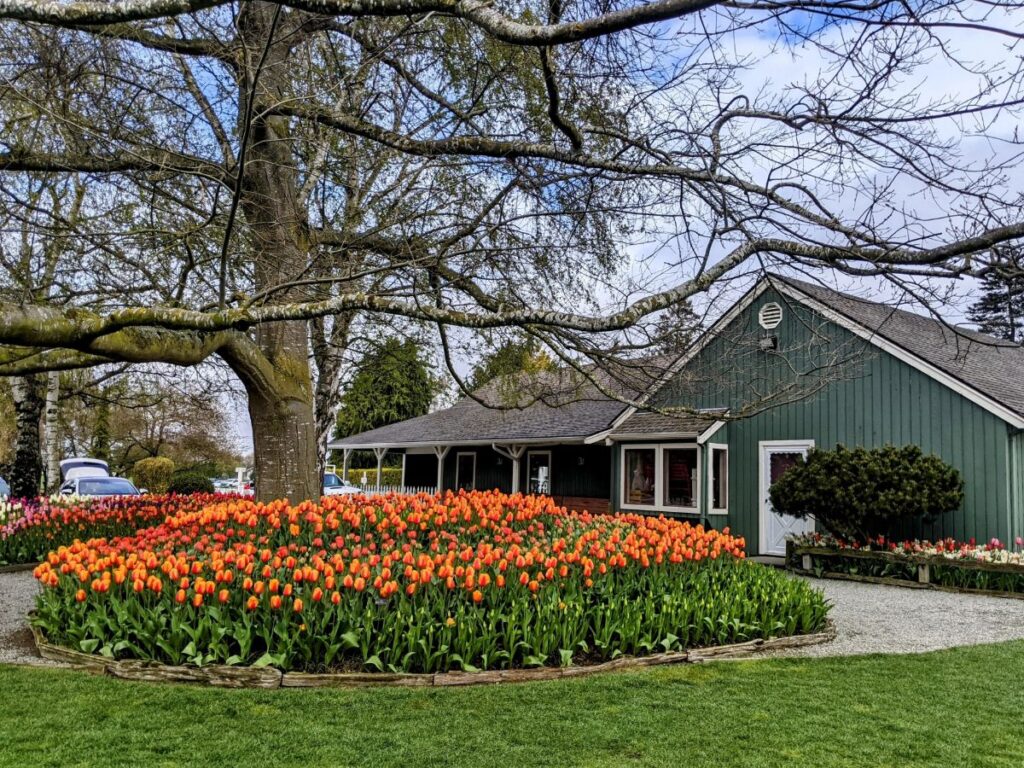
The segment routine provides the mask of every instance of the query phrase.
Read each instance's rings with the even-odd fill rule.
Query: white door
[[[814,531],[814,520],[800,519],[786,515],[777,514],[771,507],[768,490],[773,483],[814,445],[814,441],[769,441],[760,443],[760,523],[759,527],[760,555],[785,555],[786,536]]]

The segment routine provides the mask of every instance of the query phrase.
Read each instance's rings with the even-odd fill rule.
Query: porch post
[[[343,481],[347,482],[348,465],[350,457],[351,449],[345,447],[343,450],[342,479]]]
[[[376,484],[377,488],[381,488],[383,486],[381,477],[383,460],[388,451],[388,448],[384,447],[373,448],[377,460],[376,475]]]
[[[434,452],[438,459],[437,478],[437,483],[436,492],[441,494],[443,485],[443,477],[444,459],[450,450],[451,446],[438,446],[433,447]]]
[[[526,445],[499,445],[493,442],[491,448],[500,455],[510,459],[512,463],[512,473],[511,494],[519,493],[520,477],[520,461],[526,449]]]

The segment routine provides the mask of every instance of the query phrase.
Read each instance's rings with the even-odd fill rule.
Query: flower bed
[[[44,586],[33,623],[53,643],[109,658],[131,658],[180,665],[247,665],[304,671],[433,672],[565,665],[821,631],[828,610],[822,595],[804,583],[743,559],[744,539],[662,518],[565,512],[548,498],[478,492],[458,495],[323,499],[321,505],[229,501],[179,513],[135,536],[79,542],[51,553],[34,574]]]
[[[67,496],[0,502],[0,566],[40,563],[50,551],[80,539],[125,536],[161,522],[170,514],[198,510],[225,497],[212,494],[196,494],[187,496],[173,495],[85,499]]]
[[[787,545],[787,566],[796,571],[823,577],[844,578],[927,588],[936,588],[1010,596],[1024,597],[1024,541],[1018,536],[1015,549],[1009,549],[996,538],[981,546],[973,540],[963,543],[950,538],[933,542],[916,540],[892,541],[881,538],[865,543],[846,542],[825,534],[812,533],[790,539]]]

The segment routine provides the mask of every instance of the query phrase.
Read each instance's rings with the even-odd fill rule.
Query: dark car
[[[88,497],[126,496],[136,496],[141,495],[141,491],[130,481],[124,478],[91,476],[75,478],[67,481],[61,486],[60,491],[61,495],[72,495]]]

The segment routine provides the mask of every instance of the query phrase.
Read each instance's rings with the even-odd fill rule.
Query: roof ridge
[[[897,314],[916,321],[928,322],[969,339],[971,336],[978,337],[977,343],[994,347],[1024,350],[1023,345],[974,329],[954,324],[933,315],[926,315],[886,303],[869,299],[828,286],[768,271],[765,275],[770,279],[777,279],[799,290],[809,289],[828,293],[850,301],[884,309],[890,313]],[[877,332],[882,329],[871,329]]]

